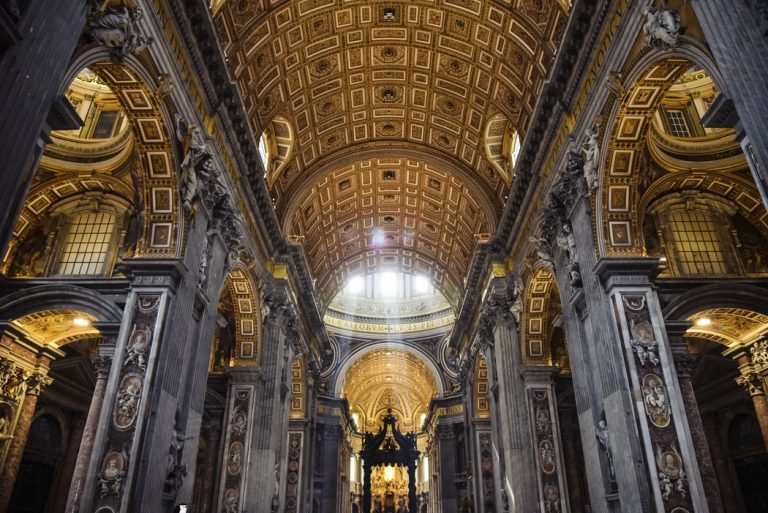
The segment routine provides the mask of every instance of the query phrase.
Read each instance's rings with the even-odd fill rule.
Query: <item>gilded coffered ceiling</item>
[[[431,399],[437,395],[437,388],[433,375],[424,361],[408,352],[391,349],[382,349],[369,352],[350,365],[342,389],[342,394],[348,399],[351,410],[361,416],[359,428],[374,431],[379,427],[380,421],[387,409],[391,408],[401,424],[403,430],[408,431],[419,430],[419,416],[427,412]]]
[[[327,303],[347,274],[393,264],[404,270],[428,272],[453,303],[460,292],[477,235],[493,233],[515,174],[507,156],[514,133],[524,136],[543,83],[548,74],[566,19],[564,3],[551,0],[517,0],[509,2],[483,2],[476,0],[381,2],[314,0],[274,2],[234,0],[224,3],[215,16],[219,37],[243,98],[254,134],[269,133],[276,118],[281,120],[282,147],[289,147],[283,135],[291,133],[290,157],[269,165],[268,180],[273,200],[288,235],[303,243],[323,301]],[[386,248],[372,248],[370,241],[375,227],[385,231]],[[393,184],[381,174],[391,170],[398,176]],[[384,222],[383,217],[391,214],[396,221]],[[433,187],[432,178],[441,182],[440,189]]]
[[[687,330],[687,336],[711,340],[729,346],[751,341],[768,331],[768,316],[739,308],[713,308],[698,313],[688,318],[695,324]]]
[[[99,331],[91,325],[96,320],[92,315],[68,309],[48,310],[27,315],[12,321],[13,325],[25,333],[29,339],[43,346],[52,346],[57,347],[78,340],[96,337],[100,336]]]
[[[444,167],[433,167],[418,160],[383,158],[362,160],[340,168],[311,183],[291,205],[286,232],[289,237],[302,242],[313,274],[318,278],[317,289],[324,304],[328,303],[350,275],[370,273],[379,268],[398,268],[406,272],[428,274],[449,300],[455,304],[476,243],[480,240],[487,240],[494,228],[492,206],[479,202],[468,185]]]

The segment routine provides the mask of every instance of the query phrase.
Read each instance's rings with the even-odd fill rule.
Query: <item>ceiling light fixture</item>
[[[711,325],[712,324],[712,320],[710,318],[706,317],[701,317],[695,321],[695,325],[699,327],[707,327]]]
[[[90,321],[87,319],[83,317],[75,317],[72,321],[73,325],[79,327],[86,327],[90,326]]]

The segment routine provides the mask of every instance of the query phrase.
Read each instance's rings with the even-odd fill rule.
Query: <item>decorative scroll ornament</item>
[[[593,126],[586,131],[584,141],[581,147],[583,158],[583,172],[586,183],[587,192],[590,193],[598,188],[599,182],[599,173],[600,151],[598,139],[599,136],[597,127]]]
[[[680,19],[679,15],[676,11],[668,9],[659,9],[649,6],[643,12],[646,21],[643,26],[643,30],[646,42],[650,46],[675,46],[678,42],[680,27]]]
[[[144,36],[139,27],[139,22],[142,17],[142,10],[134,8],[124,7],[110,8],[94,13],[88,24],[88,34],[96,42],[109,48],[116,59],[120,60],[131,54],[136,55],[154,41]]]
[[[677,495],[684,499],[687,495],[687,478],[683,466],[682,460],[676,447],[673,445],[670,450],[662,452],[661,447],[656,446],[656,459],[659,471],[658,475],[662,498],[665,502],[670,500],[673,495]]]
[[[101,470],[98,475],[97,487],[99,496],[104,497],[110,495],[120,495],[123,483],[126,476],[126,468],[127,458],[124,452],[117,452],[113,451],[106,454],[103,461]]]
[[[642,321],[637,324],[634,320],[630,320],[630,329],[631,333],[630,342],[633,351],[637,357],[640,366],[645,366],[648,364],[654,367],[659,365],[660,362],[658,357],[657,350],[658,344],[653,334],[652,326],[646,321]]]

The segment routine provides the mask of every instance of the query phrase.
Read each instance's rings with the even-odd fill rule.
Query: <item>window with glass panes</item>
[[[729,270],[724,253],[720,238],[717,224],[713,216],[703,212],[678,210],[670,213],[668,217],[668,224],[674,243],[677,259],[681,272],[685,274],[728,274]]]
[[[687,120],[683,111],[681,110],[667,110],[666,112],[668,124],[671,135],[678,137],[690,137],[691,135]]]
[[[103,275],[115,230],[115,216],[109,213],[101,212],[87,212],[73,215],[60,255],[57,274],[64,275]]]

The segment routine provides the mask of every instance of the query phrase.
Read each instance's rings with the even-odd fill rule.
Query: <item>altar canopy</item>
[[[383,425],[377,435],[366,431],[360,455],[364,463],[363,512],[397,513],[416,512],[416,463],[420,453],[416,447],[416,438],[414,433],[402,434],[397,427],[397,420],[389,409],[383,419]]]

